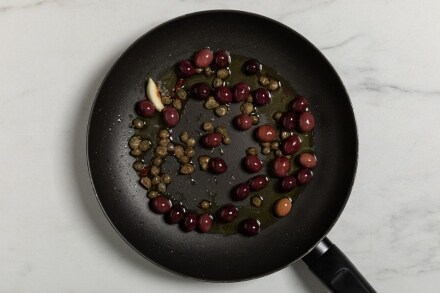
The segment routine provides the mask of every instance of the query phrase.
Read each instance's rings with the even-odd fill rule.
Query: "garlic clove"
[[[164,109],[164,104],[162,103],[160,93],[156,84],[150,77],[148,80],[146,91],[148,99],[152,102],[156,110],[160,112]]]

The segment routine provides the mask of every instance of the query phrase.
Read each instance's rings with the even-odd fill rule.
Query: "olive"
[[[300,149],[302,142],[301,138],[297,135],[293,135],[288,137],[282,142],[281,147],[281,151],[282,151],[284,155],[291,155],[295,153]]]
[[[315,156],[315,155],[308,153],[304,153],[300,155],[298,159],[300,165],[307,168],[312,169],[315,167],[316,167],[317,160]]]
[[[274,211],[276,215],[276,216],[281,217],[287,216],[290,212],[292,207],[292,203],[290,199],[288,198],[280,198],[274,205]]]
[[[244,72],[248,75],[254,75],[257,73],[261,72],[262,68],[262,65],[258,60],[254,59],[250,59],[246,61],[243,66]]]
[[[263,125],[257,128],[256,132],[256,136],[259,142],[272,142],[277,137],[277,133],[276,129],[271,126],[266,124],[267,125]]]
[[[197,225],[198,231],[204,233],[209,232],[212,227],[212,226],[213,219],[211,215],[207,214],[203,214],[198,217],[198,221]]]
[[[253,101],[255,105],[259,106],[263,106],[267,104],[271,101],[271,95],[269,91],[263,88],[257,88],[253,93]]]
[[[240,114],[234,118],[234,124],[236,127],[238,129],[243,131],[248,129],[252,127],[252,125],[253,125],[251,116],[244,114]]]
[[[227,104],[232,102],[232,93],[230,89],[227,87],[225,86],[221,86],[217,88],[215,92],[215,98],[218,103],[223,104]]]
[[[194,63],[196,67],[203,68],[209,66],[213,60],[213,51],[208,48],[204,48],[197,52],[194,57]]]
[[[283,192],[288,192],[294,189],[297,185],[296,180],[294,176],[286,176],[282,178],[280,182],[280,188],[282,191]]]
[[[268,177],[263,175],[257,175],[250,179],[249,182],[250,189],[253,191],[258,191],[264,189],[267,185],[269,181]]]
[[[220,222],[227,223],[231,222],[237,217],[238,213],[238,208],[231,204],[227,204],[225,205],[219,209],[217,216]]]
[[[280,121],[281,127],[285,130],[290,131],[294,130],[296,125],[296,118],[294,113],[292,112],[286,112],[281,116]]]
[[[167,222],[171,224],[175,224],[181,221],[184,217],[186,210],[184,206],[180,204],[176,204],[178,205],[173,205],[166,215],[165,219],[166,219]]]
[[[313,129],[315,125],[315,120],[313,114],[310,112],[303,112],[299,117],[298,126],[299,130],[303,132],[307,132],[313,130]]]
[[[301,168],[296,171],[295,176],[298,184],[303,185],[307,184],[308,183],[312,180],[313,176],[313,172],[309,169],[305,168]]]
[[[214,62],[215,66],[219,69],[226,68],[231,64],[231,59],[230,54],[228,51],[222,50],[218,50],[214,55]]]
[[[251,173],[255,173],[260,172],[263,166],[262,162],[258,157],[257,155],[247,155],[244,160],[244,166],[247,171]]]
[[[234,200],[240,201],[245,199],[249,196],[250,192],[250,188],[249,184],[245,183],[238,184],[240,185],[235,186],[232,192],[232,196]]]
[[[185,232],[189,232],[194,230],[197,226],[197,214],[193,212],[188,212],[181,223],[181,227]]]
[[[159,196],[157,196],[150,200],[150,206],[152,210],[156,213],[160,214],[164,214],[168,212],[171,208],[171,203],[167,197],[161,195]]]
[[[213,148],[217,147],[221,144],[222,140],[222,138],[221,134],[214,132],[212,133],[206,134],[201,138],[201,142],[204,148]]]
[[[294,98],[289,104],[289,106],[288,106],[290,110],[295,112],[300,113],[307,111],[309,104],[308,100],[304,97],[302,96],[301,96]]]
[[[233,93],[233,98],[234,102],[242,102],[246,100],[250,92],[250,87],[247,83],[241,82],[240,82],[235,85],[234,86],[232,91]]]
[[[162,119],[167,126],[171,128],[176,126],[179,122],[180,120],[180,116],[178,112],[174,107],[170,106],[167,106],[162,112]]]
[[[244,220],[241,222],[241,229],[242,233],[248,236],[253,236],[257,235],[260,231],[260,222],[257,220],[253,218],[249,218]]]
[[[285,157],[284,156],[280,156],[275,158],[272,163],[272,168],[273,174],[277,177],[285,177],[288,173],[290,171],[291,165],[290,161]]]
[[[226,162],[222,159],[218,157],[214,157],[216,158],[211,158],[209,161],[208,166],[211,172],[212,172],[216,174],[221,174],[227,171],[227,166]]]
[[[183,60],[179,62],[177,66],[177,72],[179,76],[185,78],[194,75],[196,72],[194,65],[188,60]]]
[[[145,117],[152,117],[155,113],[156,111],[154,106],[152,102],[147,100],[142,100],[136,103],[136,111],[140,116]]]
[[[191,88],[190,91],[191,96],[197,98],[197,99],[206,100],[210,96],[211,92],[211,87],[207,84],[202,82],[194,84]]]

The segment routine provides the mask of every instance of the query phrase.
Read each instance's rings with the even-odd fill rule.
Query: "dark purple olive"
[[[249,115],[245,114],[241,114],[237,116],[236,116],[233,121],[236,128],[243,131],[246,130],[247,130],[252,127],[252,119]]]
[[[208,48],[204,48],[197,52],[194,57],[194,63],[196,67],[203,68],[209,66],[213,60],[213,51]]]
[[[291,165],[290,160],[283,156],[279,156],[281,157],[277,157],[273,160],[272,167],[272,171],[275,176],[280,177],[285,177],[288,173],[290,171]]]
[[[211,92],[211,88],[208,84],[204,83],[195,83],[191,88],[190,93],[192,97],[194,97],[198,99],[205,100],[210,96]]]
[[[231,204],[227,204],[219,209],[217,216],[219,220],[220,221],[224,223],[228,223],[233,221],[237,216],[238,214],[238,208]]]
[[[162,196],[158,196],[150,200],[150,206],[152,210],[156,213],[160,214],[164,214],[168,212],[171,208],[171,203],[168,198],[165,198],[167,197],[160,195]]]
[[[298,123],[298,127],[301,132],[307,132],[312,131],[315,125],[315,120],[313,114],[310,112],[304,112],[300,115]]]
[[[256,173],[262,170],[263,165],[261,160],[259,159],[257,155],[247,155],[244,160],[244,165],[246,170],[251,173]]]
[[[289,108],[290,110],[295,112],[300,113],[307,111],[309,104],[308,100],[304,97],[300,96],[295,98],[289,103]]]
[[[257,175],[250,179],[249,182],[250,189],[253,191],[258,191],[264,189],[267,185],[269,181],[268,177],[263,175]]]
[[[257,88],[253,93],[253,101],[256,106],[263,106],[267,104],[271,101],[271,95],[269,91],[263,88]]]
[[[295,153],[300,149],[302,142],[301,137],[297,135],[293,135],[291,136],[290,136],[283,141],[281,145],[281,151],[282,151],[284,155],[291,155]]]
[[[288,192],[294,189],[297,185],[296,180],[294,176],[286,176],[282,178],[280,182],[280,187],[283,192]]]
[[[222,50],[218,50],[214,55],[214,62],[215,66],[219,69],[226,68],[231,64],[231,59],[230,54],[228,51]]]
[[[179,122],[180,120],[180,116],[177,110],[172,106],[167,106],[169,107],[164,108],[162,112],[162,119],[165,124],[169,127],[171,128],[176,126]]]
[[[213,219],[211,215],[207,214],[203,214],[198,217],[198,221],[197,225],[198,231],[204,233],[209,232],[212,227]]]
[[[175,224],[181,221],[184,217],[186,211],[185,207],[180,204],[176,205],[173,205],[166,215],[166,221],[171,224]]]
[[[206,134],[201,138],[201,142],[204,148],[213,148],[217,147],[221,144],[222,140],[222,135],[216,132],[215,132],[213,133]]]
[[[194,230],[197,226],[197,214],[193,212],[188,212],[181,223],[181,227],[185,232],[189,232]]]
[[[156,111],[154,106],[152,102],[147,100],[142,100],[136,103],[136,111],[140,116],[145,117],[153,117]]]
[[[179,62],[177,66],[177,72],[179,76],[184,78],[189,77],[195,74],[195,68],[191,61],[187,60],[183,60]]]
[[[210,171],[216,174],[221,174],[227,171],[227,166],[226,162],[222,159],[218,157],[214,157],[216,158],[212,158],[209,160],[208,167]]]
[[[217,88],[215,92],[215,99],[218,103],[223,104],[227,104],[232,102],[232,93],[230,89],[228,87],[224,86],[221,86]]]
[[[242,102],[246,100],[250,92],[250,86],[246,83],[242,82],[238,82],[233,88],[233,98],[234,102]]]
[[[296,123],[296,118],[294,113],[292,112],[285,112],[281,117],[280,119],[280,123],[282,128],[287,131],[291,131],[295,129]]]
[[[232,192],[232,196],[234,200],[240,201],[245,199],[249,196],[250,192],[250,188],[249,184],[245,183],[238,184],[240,185],[235,186]]]
[[[313,176],[313,172],[309,169],[305,168],[301,168],[296,171],[295,176],[298,184],[300,185],[304,185],[308,183],[312,180]]]
[[[254,59],[249,59],[244,63],[243,67],[245,74],[250,75],[254,75],[257,73],[261,72],[262,68],[262,65],[258,60]]]
[[[254,236],[258,234],[260,230],[260,222],[257,220],[253,218],[249,218],[244,220],[241,222],[241,229],[242,233],[248,236]]]

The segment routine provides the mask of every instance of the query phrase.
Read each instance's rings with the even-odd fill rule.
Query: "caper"
[[[148,140],[144,140],[142,141],[141,141],[139,145],[139,149],[142,151],[146,151],[150,148],[151,142]]]
[[[160,183],[161,183],[161,177],[159,176],[154,176],[151,181],[152,185],[156,185]]]
[[[252,204],[257,207],[261,207],[261,206],[263,202],[263,198],[260,196],[255,196],[253,197],[252,198]]]
[[[170,142],[170,139],[168,138],[163,138],[159,140],[159,145],[162,146],[166,147]]]
[[[155,149],[155,155],[158,156],[162,156],[160,157],[166,156],[167,152],[167,147],[165,146],[157,146]]]
[[[188,132],[185,131],[180,134],[180,139],[182,142],[186,142],[188,140],[189,136]]]
[[[215,109],[220,105],[215,99],[213,96],[209,96],[207,100],[205,101],[204,106],[206,109],[211,110]]]
[[[279,149],[278,148],[275,152],[275,156],[279,157],[283,156],[283,152]]]
[[[156,191],[149,191],[147,195],[147,197],[151,199],[156,197],[160,194]]]
[[[184,154],[190,158],[192,158],[195,154],[195,149],[193,147],[189,147],[185,149]]]
[[[213,87],[216,88],[223,86],[223,80],[217,77],[217,78],[214,79],[213,83]]]
[[[190,174],[194,172],[194,166],[192,165],[193,164],[187,163],[183,165],[182,165],[180,169],[180,173],[185,174]]]
[[[280,137],[283,141],[284,140],[292,135],[291,134],[291,133],[287,131],[282,131],[280,135]]]
[[[228,107],[224,105],[222,105],[218,107],[215,110],[215,114],[220,117],[224,116],[226,115],[228,111]]]
[[[152,166],[151,166],[150,170],[150,174],[154,176],[155,176],[159,175],[160,171],[161,171],[159,167],[154,165]]]
[[[271,143],[269,142],[263,142],[259,144],[263,147],[267,147],[270,148]]]
[[[223,79],[229,76],[230,73],[228,69],[222,68],[224,69],[220,69],[216,72],[218,73],[216,74],[218,78]]]
[[[132,137],[131,137],[129,141],[129,145],[131,149],[138,149],[139,147],[139,143],[140,145],[141,140],[139,136],[134,136]]]
[[[194,147],[196,143],[195,139],[193,138],[189,138],[186,142],[186,146],[189,147]]]
[[[162,175],[161,178],[162,182],[165,184],[170,184],[172,182],[172,178],[170,174],[166,173]]]
[[[271,153],[270,147],[263,147],[262,149],[262,153],[265,155],[267,155]]]
[[[188,156],[184,155],[182,155],[182,156],[178,158],[179,163],[184,164],[188,163],[190,162],[190,158]]]
[[[209,122],[204,122],[202,126],[202,129],[206,132],[212,132],[214,130],[213,123],[208,121]]]
[[[206,210],[210,208],[211,207],[211,203],[210,202],[206,200],[202,200],[198,205],[198,207],[204,210]]]
[[[179,89],[177,92],[177,97],[181,100],[186,100],[187,98],[187,92],[183,89]]]
[[[198,68],[195,69],[196,73],[198,73],[199,74],[203,72],[203,68],[196,67]]]
[[[135,150],[131,150],[130,153],[133,157],[137,157],[141,155],[142,153],[143,152],[139,149],[133,149]]]
[[[132,126],[135,128],[139,129],[144,127],[145,126],[145,122],[142,120],[138,118],[134,119],[132,122]]]
[[[208,66],[209,67],[205,67],[204,70],[204,74],[208,77],[212,75],[212,69]]]
[[[259,119],[258,115],[250,115],[252,122],[253,125],[255,125],[259,123]]]
[[[249,155],[257,155],[258,153],[257,149],[254,147],[250,147],[246,149],[246,154]]]
[[[269,90],[274,91],[278,89],[279,87],[280,86],[278,81],[274,80],[270,80],[269,86]]]
[[[172,98],[168,96],[165,96],[161,98],[163,104],[166,105],[170,105],[172,102]]]
[[[266,76],[260,76],[259,79],[259,83],[264,86],[268,85],[270,82],[269,78]]]
[[[157,186],[157,191],[163,193],[165,192],[167,188],[166,189],[166,185],[163,183],[159,183]]]
[[[278,150],[279,148],[279,142],[275,141],[271,143],[270,146],[271,150]]]
[[[200,163],[200,168],[205,171],[208,169],[208,165],[210,158],[209,156],[200,156],[198,159],[199,165]]]
[[[170,142],[167,146],[167,151],[170,152],[174,152],[174,147],[175,147],[173,143]]]
[[[284,113],[277,111],[279,112],[276,112],[273,116],[274,120],[278,121],[281,117],[283,114]]]
[[[254,110],[254,105],[252,103],[246,102],[242,104],[240,108],[242,113],[248,115]]]
[[[151,179],[148,177],[143,177],[140,179],[140,183],[146,190],[147,188],[147,190],[151,188]]]
[[[220,126],[216,128],[215,131],[221,135],[224,136],[228,135],[226,127],[222,126]]]
[[[250,93],[247,97],[246,102],[251,103],[253,102],[253,97]]]
[[[169,138],[170,136],[170,132],[166,129],[161,129],[159,132],[159,138]]]
[[[181,100],[177,99],[174,99],[172,105],[173,103],[173,107],[177,110],[181,110],[182,108],[182,104]]]
[[[152,164],[155,166],[159,166],[161,165],[163,161],[161,157],[154,157],[152,160]]]
[[[230,144],[232,141],[230,137],[231,136],[224,136],[222,139],[222,143],[226,145]]]
[[[174,155],[178,158],[179,158],[184,154],[184,150],[182,146],[178,145],[174,147]]]
[[[133,165],[133,168],[137,171],[141,171],[144,167],[144,163],[140,161],[136,161]]]

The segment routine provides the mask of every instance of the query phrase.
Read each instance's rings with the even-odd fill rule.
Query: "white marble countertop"
[[[301,262],[269,276],[251,281],[229,284],[215,284],[195,281],[176,276],[151,264],[136,253],[117,235],[103,214],[94,196],[88,176],[86,161],[86,126],[94,96],[105,74],[118,56],[139,36],[164,21],[189,12],[212,9],[235,9],[252,11],[278,20],[298,31],[321,49],[339,73],[351,97],[358,123],[360,146],[358,172],[352,195],[343,214],[329,236],[352,260],[379,292],[438,292],[440,275],[440,157],[436,153],[440,140],[440,36],[440,1],[349,1],[335,0],[313,1],[261,1],[255,0],[233,1],[205,1],[195,0],[169,1],[1,0],[0,6],[0,185],[2,190],[0,198],[0,292],[267,292],[327,292]]]

